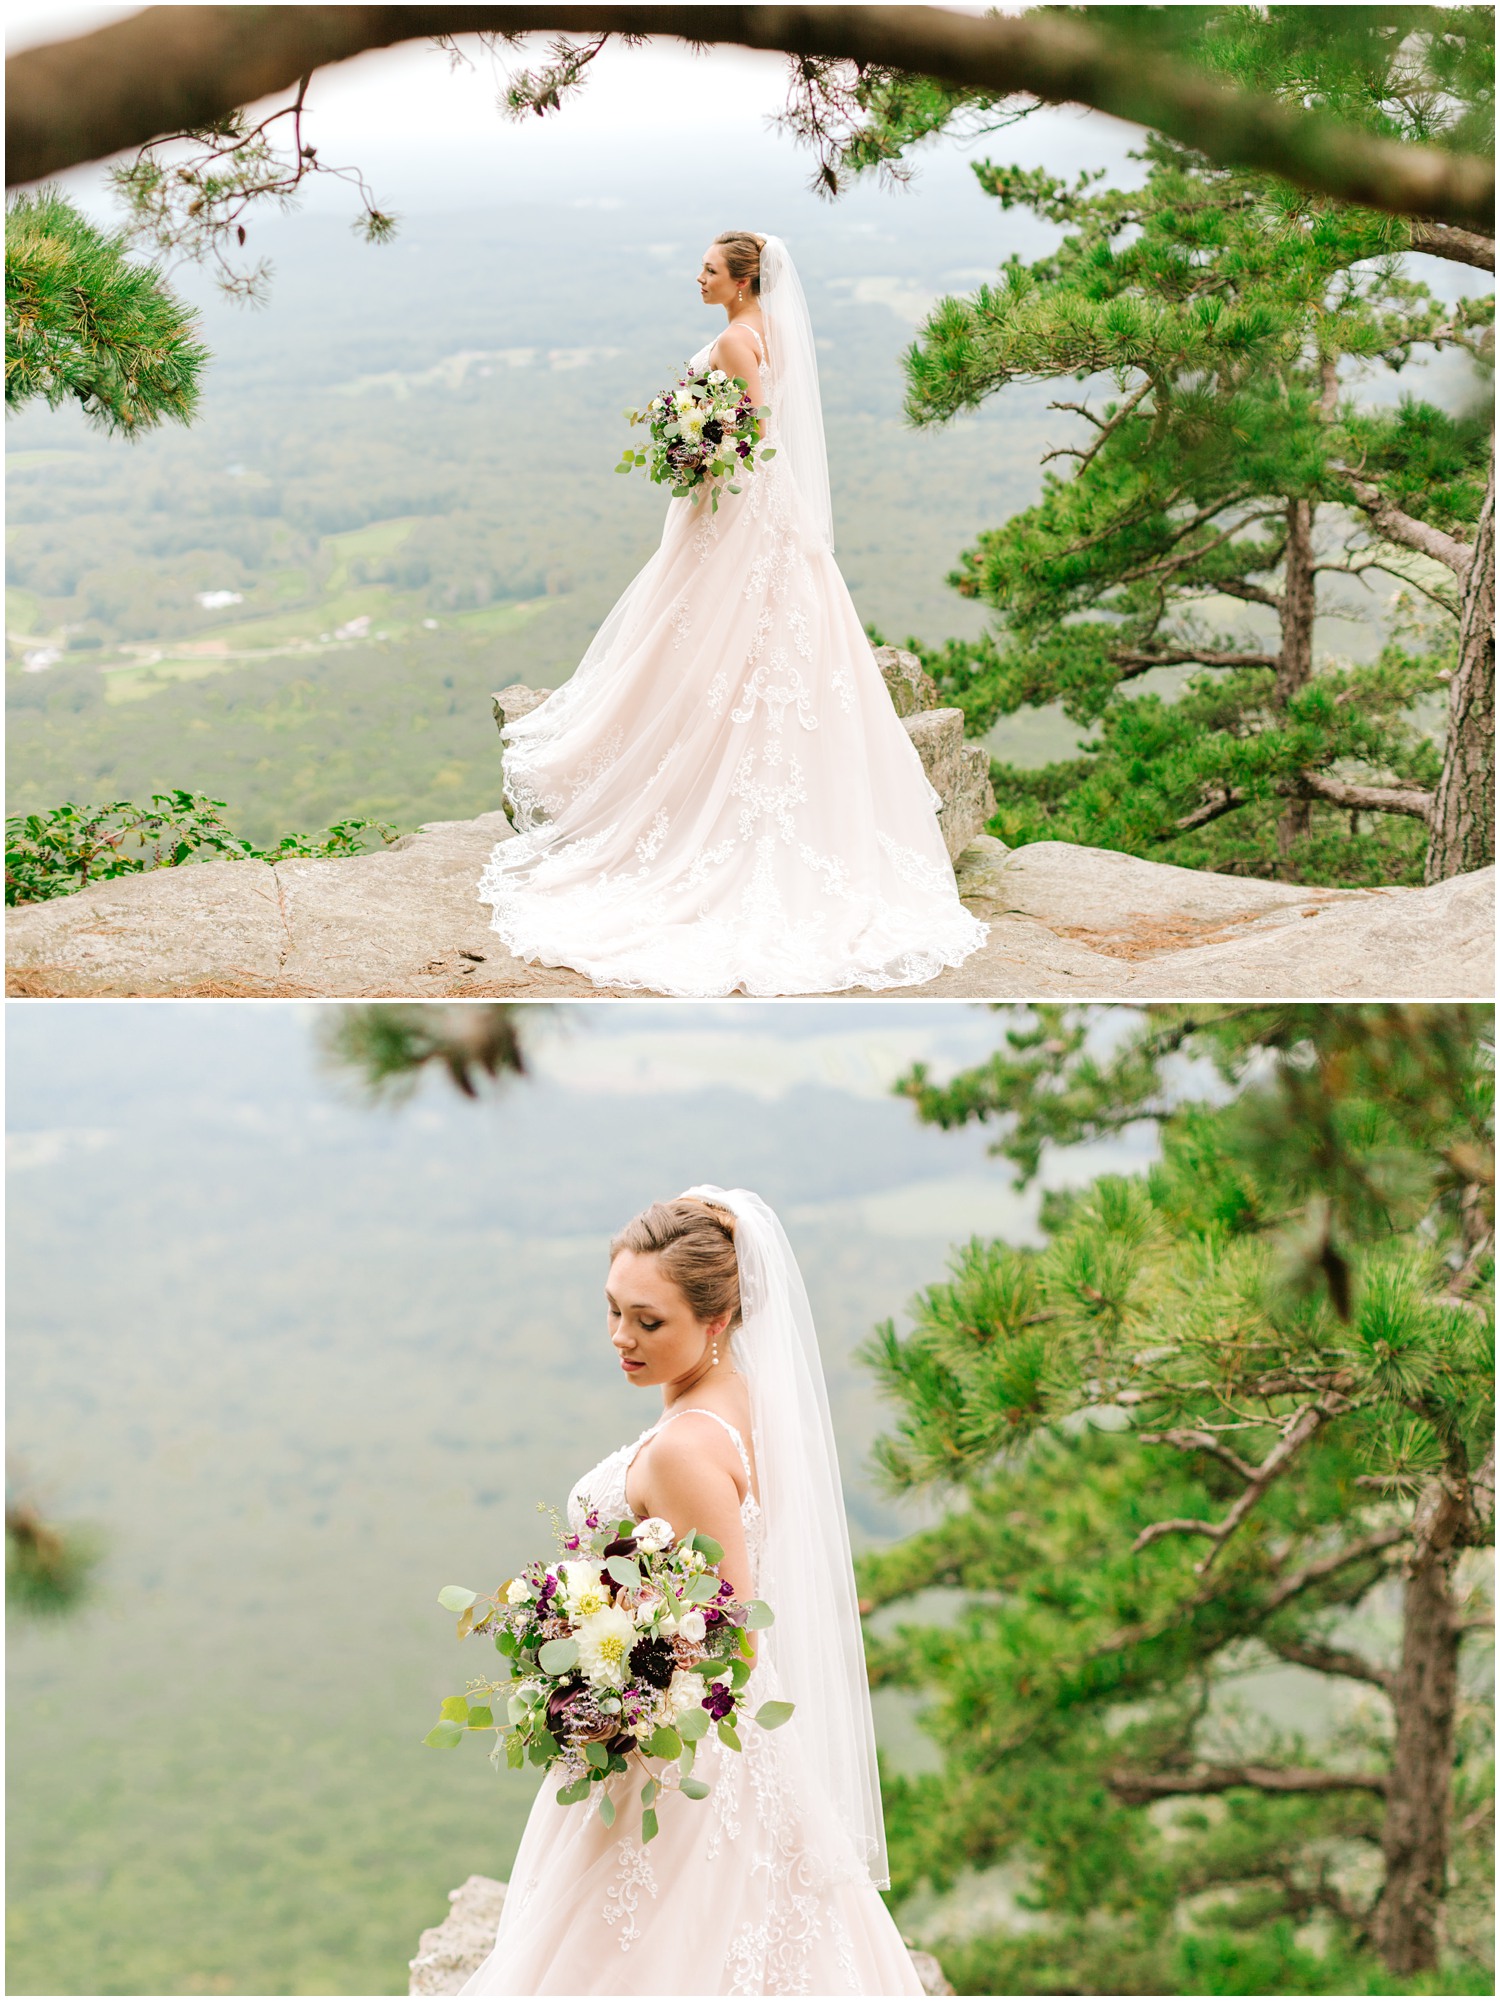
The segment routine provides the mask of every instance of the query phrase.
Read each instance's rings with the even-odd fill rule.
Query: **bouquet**
[[[487,1633],[509,1666],[499,1680],[470,1680],[466,1694],[442,1701],[439,1721],[423,1740],[429,1747],[452,1748],[471,1732],[494,1732],[491,1762],[498,1769],[502,1749],[512,1769],[531,1761],[562,1778],[556,1799],[566,1806],[595,1797],[604,1825],[613,1825],[617,1808],[604,1782],[635,1764],[642,1777],[643,1841],[658,1833],[655,1803],[664,1790],[705,1799],[712,1787],[693,1773],[696,1748],[712,1727],[727,1749],[741,1751],[739,1700],[751,1673],[751,1631],[771,1626],[774,1614],[763,1601],[736,1602],[732,1586],[718,1575],[722,1546],[698,1531],[679,1537],[662,1518],[605,1522],[590,1511],[583,1536],[558,1532],[559,1560],[533,1562],[486,1601],[462,1586],[441,1590],[439,1604],[458,1615],[458,1637]],[[759,1727],[773,1729],[793,1715],[792,1703],[767,1700],[750,1719]],[[504,1701],[504,1720],[497,1721],[494,1705]]]
[[[740,493],[734,477],[775,456],[775,447],[761,445],[756,423],[769,415],[769,405],[757,409],[750,400],[746,383],[718,368],[690,373],[652,399],[646,411],[631,410],[624,413],[631,425],[648,424],[652,441],[647,451],[625,447],[617,473],[645,466],[653,482],[669,484],[673,497],[688,497],[697,503],[705,486],[709,487],[713,512],[719,504],[721,482],[727,481],[729,493]]]

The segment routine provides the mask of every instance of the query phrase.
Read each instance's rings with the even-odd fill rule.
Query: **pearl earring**
[[[717,1366],[719,1361],[718,1338],[716,1333],[712,1338],[712,1366]]]

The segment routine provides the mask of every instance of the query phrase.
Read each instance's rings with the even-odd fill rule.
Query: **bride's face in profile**
[[[739,287],[729,272],[723,246],[712,244],[705,253],[698,279],[700,294],[705,304],[727,307],[737,299]]]
[[[661,1273],[656,1255],[621,1250],[611,1264],[606,1283],[609,1336],[627,1380],[639,1386],[677,1383],[702,1372],[714,1333],[723,1334],[723,1322],[702,1323],[695,1317],[681,1288]]]

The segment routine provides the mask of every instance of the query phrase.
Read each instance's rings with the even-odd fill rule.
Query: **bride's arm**
[[[723,368],[728,375],[741,377],[745,381],[753,407],[759,409],[763,401],[763,395],[759,365],[755,344],[748,334],[730,327],[720,335],[714,347],[715,365]]]
[[[687,1415],[659,1433],[641,1459],[641,1497],[647,1513],[665,1518],[679,1536],[696,1529],[718,1542],[724,1550],[721,1575],[734,1585],[737,1598],[750,1596],[751,1574],[741,1515],[739,1485],[729,1465],[733,1451],[720,1427],[708,1418],[701,1425]]]

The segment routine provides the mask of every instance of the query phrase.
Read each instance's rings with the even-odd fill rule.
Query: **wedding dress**
[[[773,1732],[747,1722],[739,1754],[705,1737],[693,1770],[713,1787],[702,1802],[668,1791],[658,1802],[659,1834],[642,1844],[638,1772],[608,1780],[617,1810],[611,1829],[586,1805],[561,1806],[547,1781],[536,1796],[512,1869],[494,1948],[460,1991],[465,1994],[921,1994],[914,1963],[877,1891],[886,1871],[869,1700],[842,1502],[830,1485],[837,1472],[815,1337],[796,1265],[773,1214],[747,1191],[691,1190],[736,1211],[744,1321],[730,1348],[750,1387],[759,1499],[742,1437],[728,1421],[699,1407],[677,1407],[585,1475],[568,1497],[569,1524],[577,1533],[590,1506],[605,1516],[630,1514],[625,1487],[634,1456],[664,1424],[689,1415],[720,1423],[736,1444],[747,1487],[740,1513],[753,1575],[748,1595],[766,1595],[775,1612],[741,1703],[744,1717],[773,1695],[798,1705],[791,1721]]]
[[[800,285],[784,246],[772,236],[762,250],[763,388],[774,455],[741,477],[741,493],[670,501],[660,546],[608,615],[569,682],[504,730],[504,784],[519,833],[496,846],[478,888],[496,931],[518,958],[577,969],[595,982],[681,996],[782,995],[918,984],[961,962],[984,942],[988,930],[962,906],[935,813],[940,801],[894,708],[833,553],[816,355]],[[712,342],[692,357],[693,370],[709,361]]]

